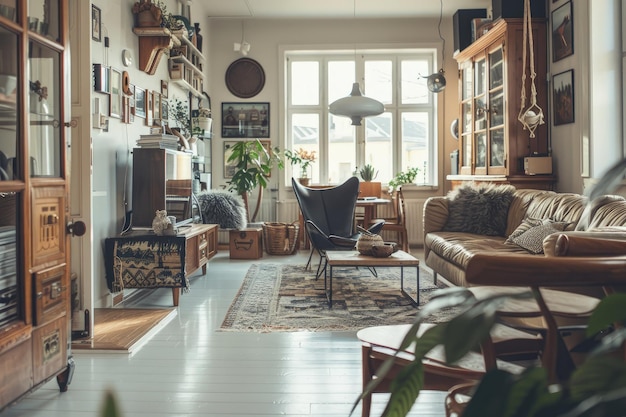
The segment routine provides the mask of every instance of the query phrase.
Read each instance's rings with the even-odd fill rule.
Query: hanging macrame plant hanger
[[[518,119],[522,124],[525,130],[529,130],[531,139],[535,137],[535,131],[538,126],[545,123],[543,111],[537,103],[537,92],[535,82],[536,75],[534,61],[534,46],[532,30],[532,23],[530,7],[530,0],[524,0],[523,45],[523,69],[521,95],[521,105]],[[529,67],[531,82],[531,94],[529,107],[526,107],[526,71],[527,49],[530,63]]]

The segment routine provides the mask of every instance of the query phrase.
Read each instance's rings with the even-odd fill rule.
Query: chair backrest
[[[396,197],[397,213],[398,219],[397,217],[398,224],[403,225],[406,223],[406,217],[405,202],[403,196],[403,194],[401,188],[399,188],[396,193]]]
[[[296,180],[292,178],[292,185],[302,213],[305,221],[311,220],[316,225],[327,235],[333,234],[344,237],[351,236],[354,231],[354,220],[356,204],[358,196],[359,182],[358,177],[351,177],[343,183],[334,187],[318,189],[305,187]]]

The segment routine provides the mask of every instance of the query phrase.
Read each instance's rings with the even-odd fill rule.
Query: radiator
[[[407,224],[408,239],[410,244],[419,246],[423,245],[423,226],[422,221],[425,199],[405,199],[405,204]],[[299,207],[296,200],[276,201],[277,221],[290,223],[299,219]],[[379,217],[394,217],[393,207],[389,205],[387,206],[378,208],[377,213]],[[389,237],[391,239],[395,238],[391,233]]]

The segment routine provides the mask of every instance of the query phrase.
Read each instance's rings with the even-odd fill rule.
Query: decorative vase
[[[199,51],[202,52],[202,42],[203,38],[202,35],[199,34],[200,30],[199,23],[194,23],[194,31],[196,39],[196,46]]]
[[[304,186],[309,186],[310,182],[310,178],[298,178],[299,183]]]
[[[156,210],[156,214],[153,220],[152,225],[153,230],[156,235],[162,236],[167,234],[171,234],[171,231],[173,231],[173,226],[170,219],[168,218],[166,210]],[[172,229],[169,232],[168,229]]]
[[[364,234],[366,233],[360,235],[357,241],[356,246],[357,251],[362,255],[373,256],[372,247],[376,245],[384,245],[384,240],[380,235],[376,234]]]

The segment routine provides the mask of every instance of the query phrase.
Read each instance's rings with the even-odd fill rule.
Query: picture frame
[[[121,107],[122,103],[121,82],[122,78],[121,75],[121,71],[111,67],[110,76],[110,92],[109,113],[110,117],[121,118],[122,114]]]
[[[166,123],[168,123],[169,119],[169,104],[167,100],[163,99],[163,97],[162,96],[161,105],[162,105],[161,110],[161,116],[162,120]]]
[[[222,102],[222,138],[270,138],[270,102]]]
[[[139,118],[146,118],[146,90],[142,88],[135,86],[135,116]]]
[[[150,90],[146,90],[145,97],[146,95],[146,100],[145,121],[145,125],[148,126],[152,126],[153,122],[153,95]]]
[[[153,90],[152,94],[153,98],[152,102],[153,106],[153,117],[154,121],[160,121],[162,118],[161,114],[162,110],[161,98],[161,94]]]
[[[235,145],[239,141],[223,141],[224,167],[224,178],[229,179],[233,178],[236,168],[236,164],[233,162],[228,162],[228,158],[230,157],[231,153],[230,148]]]
[[[109,94],[110,92],[110,82],[109,77],[110,67],[100,64],[93,64],[94,91],[97,92]]]
[[[92,5],[92,19],[91,17],[92,23],[92,40],[97,42],[101,42],[102,38],[102,33],[101,10],[98,6]]]
[[[168,97],[168,92],[169,88],[168,83],[166,80],[161,80],[161,95],[163,99],[167,99]]]
[[[556,126],[575,122],[574,99],[573,69],[568,70],[554,75],[552,80],[553,92],[553,101],[554,125]]]
[[[571,0],[552,11],[551,18],[551,22],[553,62],[556,62],[574,53],[573,34],[574,30],[573,25],[573,8]]]

